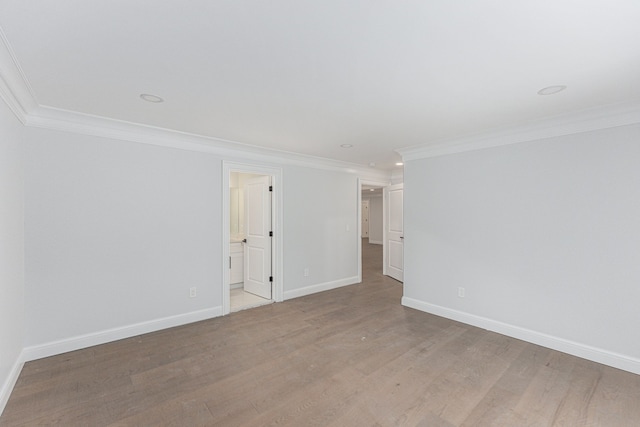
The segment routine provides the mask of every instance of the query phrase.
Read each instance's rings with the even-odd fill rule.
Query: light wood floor
[[[401,306],[402,284],[381,275],[381,247],[364,244],[364,283],[187,325],[27,363],[0,421],[0,426],[39,425],[85,426],[188,426],[211,425],[236,426],[397,426],[640,426],[640,376],[615,369]]]

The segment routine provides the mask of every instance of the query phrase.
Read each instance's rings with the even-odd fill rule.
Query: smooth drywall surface
[[[405,194],[405,298],[446,309],[469,314],[636,359],[640,357],[640,342],[635,331],[640,322],[640,128],[636,125],[427,159],[406,162],[404,172]],[[466,289],[464,299],[458,296],[458,287]]]
[[[4,102],[0,99],[0,414],[4,406],[4,403],[19,371],[20,357],[23,347],[25,323],[24,314],[24,249],[23,206],[24,202],[23,169],[23,145],[21,141],[23,129],[21,124],[10,111]]]
[[[359,238],[357,217],[358,209],[358,182],[356,176],[346,173],[299,167],[287,166],[284,170],[283,218],[284,222],[284,285],[285,297],[294,290],[319,285],[339,282],[357,277],[358,271],[357,251]],[[308,276],[303,275],[308,268]]]
[[[369,243],[382,244],[383,242],[383,200],[382,195],[378,197],[372,197],[368,198],[369,202]]]
[[[206,310],[221,306],[222,280],[221,160],[206,154],[39,129],[28,128],[25,181],[25,213],[27,346],[38,346],[57,341]],[[197,297],[190,298],[190,287],[197,287]]]

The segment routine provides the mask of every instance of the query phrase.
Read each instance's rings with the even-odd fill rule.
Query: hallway
[[[383,246],[376,244],[369,244],[367,238],[362,238],[362,265],[363,281],[366,280],[373,279],[374,277],[382,275],[383,259]]]

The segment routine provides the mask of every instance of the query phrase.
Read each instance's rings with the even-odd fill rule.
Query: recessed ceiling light
[[[537,93],[540,95],[550,95],[555,94],[562,91],[566,89],[568,87],[565,85],[553,85],[555,86],[544,87],[546,88],[540,89]]]
[[[161,103],[165,100],[157,96],[149,94],[142,94],[141,93],[140,98],[148,102],[157,103]]]
[[[354,146],[351,144],[343,144],[339,146],[342,148],[351,148]]]
[[[398,166],[402,166],[403,164],[403,162],[396,162],[395,165]]]

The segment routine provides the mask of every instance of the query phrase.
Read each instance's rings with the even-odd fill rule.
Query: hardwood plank
[[[0,426],[58,425],[63,426],[261,426],[265,425],[322,426],[554,426],[640,426],[640,376],[635,375],[548,349],[401,306],[402,284],[381,274],[381,246],[363,244],[363,283],[178,327],[30,362],[24,367],[0,421]]]

